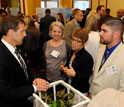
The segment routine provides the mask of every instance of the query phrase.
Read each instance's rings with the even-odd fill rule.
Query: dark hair
[[[108,7],[106,10],[107,15],[108,14],[109,15],[111,11]]]
[[[123,24],[121,19],[117,18],[109,18],[103,21],[105,22],[101,23],[104,24],[110,27],[111,27],[112,31],[120,31],[121,33],[121,37],[123,34]]]
[[[98,13],[99,9],[100,11],[103,6],[104,8],[104,5],[99,5],[96,10]]]
[[[19,30],[18,29],[19,22],[20,23],[21,23],[25,24],[23,20],[20,19],[15,16],[9,15],[8,15],[4,17],[1,22],[1,29],[0,27],[2,35],[7,35],[7,33],[9,29],[13,29],[15,31]]]
[[[46,13],[51,13],[50,9],[46,9],[45,12]]]
[[[6,17],[7,13],[5,10],[1,9],[0,10],[0,15],[2,15],[2,13],[6,13],[5,14]]]
[[[104,15],[106,16],[103,16],[99,19],[98,24],[99,28],[99,32],[101,30],[101,26],[104,21],[108,19],[113,18],[113,17],[109,15]]]
[[[58,13],[56,14],[60,17],[61,21],[64,21],[64,18],[62,13]]]
[[[74,37],[78,38],[82,40],[82,44],[86,43],[88,39],[88,32],[84,29],[76,29],[73,33],[73,37]]]
[[[81,10],[77,8],[77,9],[74,10],[74,15],[78,14],[79,10],[80,12]]]
[[[86,8],[85,14],[88,15],[91,10],[91,8]]]

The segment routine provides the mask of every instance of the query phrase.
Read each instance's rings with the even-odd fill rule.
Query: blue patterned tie
[[[99,70],[100,72],[100,70],[104,64],[106,59],[109,54],[109,52],[110,51],[106,50],[102,60],[100,65]]]
[[[76,26],[78,30],[80,26],[80,25],[77,23]]]
[[[22,68],[23,68],[26,78],[29,80],[28,73],[27,72],[27,68],[25,64],[23,59],[22,59],[21,55],[18,50],[19,49],[15,49],[15,52],[20,62]]]

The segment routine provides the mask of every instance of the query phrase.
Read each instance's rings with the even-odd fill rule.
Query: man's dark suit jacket
[[[40,19],[40,32],[42,32],[42,37],[41,35],[42,39],[43,41],[44,39],[44,42],[48,40],[50,40],[49,31],[49,27],[52,22],[56,21],[55,17],[48,15],[46,15],[46,16]]]
[[[32,103],[26,99],[30,96],[31,96],[34,91],[32,84],[29,83],[29,80],[27,80],[23,70],[20,65],[16,59],[11,53],[5,45],[1,42],[0,43],[0,107],[32,107]]]

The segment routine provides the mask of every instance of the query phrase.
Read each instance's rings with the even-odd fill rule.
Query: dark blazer
[[[48,15],[46,15],[46,16],[40,19],[40,31],[42,34],[42,40],[45,41],[50,40],[49,31],[49,27],[52,22],[56,21],[56,18],[52,16]]]
[[[29,60],[29,64],[28,62],[29,66],[30,67],[36,67],[41,65],[41,52],[39,48],[40,48],[39,44],[40,40],[38,39],[40,39],[40,35],[38,33],[34,33],[34,32],[30,30],[31,31],[27,30],[29,31],[26,31],[26,36],[23,41],[23,43],[21,49],[23,52],[23,53],[27,54],[26,59]]]
[[[1,42],[0,43],[0,106],[3,107],[32,107],[32,103],[26,99],[30,96],[31,96],[34,91],[32,84],[29,83],[34,79],[34,76],[31,80],[31,77],[30,80],[27,80],[23,70],[22,68],[16,59],[11,53],[5,45]],[[30,73],[29,76],[30,77]]]
[[[92,72],[93,64],[93,60],[90,54],[83,48],[77,52],[76,55],[76,56],[72,63],[72,67],[73,67],[76,73],[75,77],[72,77],[72,80],[71,85],[78,90],[83,93],[85,93],[89,91],[89,79],[90,75]],[[73,54],[73,50],[72,53],[70,57],[68,59],[67,65],[69,65],[69,63],[70,59]]]

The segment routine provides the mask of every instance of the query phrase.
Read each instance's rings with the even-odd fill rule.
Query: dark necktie
[[[110,51],[106,50],[102,60],[100,65],[99,70],[100,72],[100,70],[104,64],[106,59],[109,54],[109,52]]]
[[[19,53],[18,49],[15,49],[15,52],[20,62],[22,68],[23,68],[26,78],[29,79],[27,71],[27,68],[22,58],[20,53]]]

